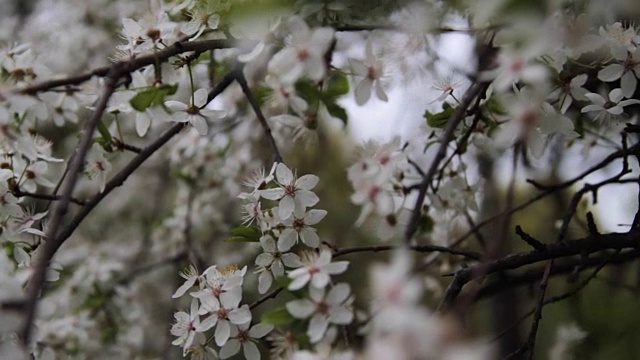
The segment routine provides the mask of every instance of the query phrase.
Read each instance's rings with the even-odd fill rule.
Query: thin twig
[[[23,197],[27,197],[42,200],[56,201],[61,200],[61,196],[47,194],[26,192],[18,189],[13,191],[12,194],[18,198]],[[78,199],[71,197],[69,201],[78,205],[85,205],[86,201]]]
[[[282,162],[282,157],[279,151],[278,147],[274,138],[271,130],[264,115],[261,110],[260,105],[256,99],[247,83],[245,76],[244,76],[242,68],[239,67],[234,71],[236,80],[241,87],[250,105],[254,111],[260,123],[264,130],[266,136],[270,143],[275,156],[275,162]]]
[[[276,289],[265,295],[250,305],[249,304],[249,309],[253,310],[255,308],[270,299],[272,299],[276,297],[283,289],[284,288],[280,287]]]
[[[462,256],[474,260],[479,260],[481,256],[478,252],[464,250],[432,245],[410,245],[408,248],[414,251],[427,253],[432,252],[439,252]],[[370,246],[366,246],[339,249],[333,253],[333,257],[341,256],[353,253],[364,252],[372,252],[387,251],[401,248],[405,246],[393,245],[374,245]]]
[[[639,248],[640,244],[637,239],[640,234],[640,229],[632,229],[626,233],[616,233],[593,235],[579,239],[565,241],[548,245],[544,251],[535,250],[530,252],[511,254],[496,260],[461,269],[456,272],[454,278],[447,288],[438,310],[442,311],[450,306],[468,282],[477,278],[482,274],[486,275],[502,271],[520,268],[524,266],[548,260],[576,255],[586,256],[592,253],[604,250],[619,250],[627,248]]]
[[[409,245],[411,239],[417,230],[420,216],[427,190],[437,171],[439,164],[446,155],[448,144],[452,140],[455,130],[460,122],[464,119],[468,108],[474,100],[484,92],[488,87],[488,83],[475,83],[466,93],[461,102],[452,116],[449,120],[440,141],[438,150],[431,164],[420,185],[419,191],[404,238],[404,244]]]

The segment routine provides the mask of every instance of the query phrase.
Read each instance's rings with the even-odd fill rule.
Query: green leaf
[[[225,242],[258,242],[262,234],[257,228],[245,226],[239,226],[231,230],[232,235],[235,235],[230,238],[226,239]]]
[[[425,111],[424,117],[425,117],[427,121],[427,125],[433,128],[441,128],[445,126],[450,118],[454,112],[454,108],[449,104],[445,102],[443,105],[443,111],[435,114],[430,113],[429,111]]]
[[[347,125],[348,117],[347,113],[345,109],[339,105],[335,103],[325,103],[326,106],[328,111],[331,115],[332,116],[337,118],[341,120],[344,124],[345,125]]]
[[[263,323],[275,325],[285,325],[290,323],[295,320],[289,313],[286,308],[282,306],[264,313],[261,317],[261,322]]]
[[[97,124],[97,129],[101,136],[101,138],[96,141],[102,146],[105,151],[109,152],[113,152],[112,143],[112,137],[109,131],[106,126],[102,120],[100,120]]]
[[[295,85],[296,91],[302,98],[306,99],[309,104],[310,105],[318,104],[317,103],[322,100],[322,95],[317,86],[309,81],[298,81]]]
[[[507,115],[506,111],[500,102],[496,97],[491,97],[485,101],[484,105],[487,110],[492,113],[499,115]]]
[[[326,82],[326,88],[323,92],[323,98],[327,100],[331,99],[335,99],[349,92],[349,82],[346,76],[343,72],[336,72],[332,74]]]
[[[133,108],[138,111],[144,111],[148,108],[155,105],[162,105],[166,96],[175,94],[177,89],[177,85],[162,84],[162,85],[157,86],[146,89],[139,92],[133,97],[130,99],[130,103]]]

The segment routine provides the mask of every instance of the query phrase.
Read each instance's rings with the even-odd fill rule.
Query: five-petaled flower
[[[260,195],[264,198],[271,200],[279,200],[278,211],[278,216],[282,219],[287,219],[295,212],[302,212],[308,207],[314,206],[319,200],[316,194],[310,191],[315,187],[319,179],[317,176],[309,174],[296,178],[291,171],[285,164],[279,163],[276,168],[276,179],[279,187],[260,191]]]
[[[219,119],[226,116],[226,111],[214,110],[203,108],[207,105],[208,93],[206,89],[198,89],[193,94],[189,105],[176,100],[166,101],[165,104],[172,112],[171,120],[177,122],[189,122],[197,130],[200,135],[206,135],[208,131],[208,125],[207,120],[214,118]]]

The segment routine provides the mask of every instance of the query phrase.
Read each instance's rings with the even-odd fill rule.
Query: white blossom
[[[346,261],[331,262],[331,251],[327,249],[322,249],[319,254],[307,252],[302,260],[304,265],[297,269],[288,272],[288,276],[292,281],[287,288],[290,290],[297,290],[303,288],[308,282],[313,287],[322,289],[327,286],[330,280],[330,275],[334,275],[342,273],[347,269],[349,263]]]

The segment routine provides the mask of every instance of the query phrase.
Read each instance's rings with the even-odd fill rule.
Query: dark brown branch
[[[13,195],[19,198],[22,197],[27,197],[42,200],[56,201],[61,200],[61,196],[47,194],[37,193],[33,193],[27,192],[17,189],[12,192]],[[69,201],[78,205],[85,205],[86,203],[85,201],[77,199],[72,197]]]
[[[232,42],[225,40],[203,40],[189,42],[179,41],[164,49],[149,55],[141,56],[130,60],[118,62],[112,65],[101,67],[80,75],[59,79],[51,80],[36,84],[16,90],[16,92],[27,95],[34,95],[40,92],[50,90],[54,88],[62,86],[77,85],[86,82],[95,76],[104,77],[108,75],[110,71],[115,71],[119,75],[132,72],[145,66],[154,64],[165,61],[171,57],[187,52],[202,52],[213,49],[232,47]]]
[[[419,191],[404,238],[404,243],[408,245],[417,230],[420,216],[427,190],[437,171],[439,165],[446,155],[448,144],[452,140],[455,130],[461,121],[465,118],[468,108],[474,100],[482,94],[488,88],[488,83],[475,83],[466,93],[461,102],[452,116],[449,120],[440,141],[438,150],[431,164],[420,185]]]
[[[38,298],[45,281],[47,269],[51,260],[59,247],[57,233],[67,209],[80,172],[91,143],[92,136],[105,110],[110,97],[115,91],[117,82],[121,75],[115,68],[110,70],[106,78],[102,94],[90,119],[85,123],[82,136],[75,152],[73,160],[69,167],[68,180],[62,185],[61,198],[53,209],[50,222],[46,234],[48,240],[42,244],[43,248],[35,261],[34,272],[26,288],[26,302],[24,323],[20,332],[20,338],[23,346],[28,347],[30,339],[32,326],[34,320]]]
[[[236,80],[241,87],[250,105],[254,111],[264,131],[266,136],[270,143],[275,156],[275,162],[282,162],[282,157],[279,151],[271,130],[264,115],[261,110],[260,105],[256,99],[247,83],[246,79],[243,73],[242,67],[239,67],[234,71]]]
[[[249,304],[249,308],[252,310],[263,303],[270,299],[272,299],[276,297],[283,289],[284,288],[280,287],[276,289],[265,295],[250,305]]]
[[[640,151],[640,143],[638,143],[629,148],[615,151],[602,161],[574,178],[557,185],[551,186],[540,187],[543,191],[518,205],[510,209],[507,209],[478,223],[477,224],[476,228],[471,229],[455,240],[451,246],[456,246],[473,234],[477,230],[491,223],[500,217],[506,214],[513,214],[523,210],[554,192],[559,191],[572,185],[592,173],[606,166],[616,159],[630,155]],[[639,181],[637,179],[632,181],[630,180],[621,179],[618,183],[637,182]],[[532,182],[532,180],[527,180],[527,182]]]
[[[410,245],[408,248],[414,251],[427,253],[434,252],[448,253],[449,254],[462,256],[474,260],[479,260],[481,256],[480,254],[476,252],[450,248],[441,246],[429,245]],[[340,249],[334,252],[333,253],[333,257],[341,256],[353,253],[364,252],[376,252],[393,250],[403,248],[403,246],[393,245],[375,245],[371,246],[366,246]]]
[[[530,235],[524,232],[518,224],[515,229],[516,234],[524,241],[536,250],[540,251],[544,251],[546,249],[546,245],[537,240]]]
[[[638,239],[640,235],[640,230],[633,229],[627,233],[617,233],[594,235],[580,239],[566,241],[548,245],[544,251],[534,251],[509,255],[493,261],[458,270],[446,290],[442,301],[439,307],[440,311],[448,309],[454,302],[466,284],[477,278],[482,274],[486,275],[507,270],[515,269],[543,261],[576,255],[586,256],[592,253],[604,250],[620,250],[628,248],[636,249],[640,247]]]
[[[122,150],[126,150],[135,153],[140,153],[141,151],[142,150],[138,147],[128,144],[125,143],[121,140],[117,138],[113,137],[112,139],[113,145],[117,148]]]
[[[550,276],[556,276],[575,272],[579,269],[585,269],[600,265],[605,259],[609,259],[608,263],[613,265],[626,263],[640,258],[640,251],[636,250],[632,250],[611,256],[611,254],[606,253],[599,256],[594,256],[587,258],[578,258],[566,259],[561,263],[555,264],[551,272]],[[498,293],[520,286],[530,285],[535,281],[541,279],[545,267],[528,270],[516,275],[511,275],[503,274],[500,279],[497,279],[484,285],[478,292],[475,299],[477,301],[482,299],[491,297]]]

